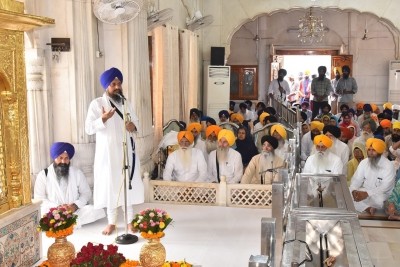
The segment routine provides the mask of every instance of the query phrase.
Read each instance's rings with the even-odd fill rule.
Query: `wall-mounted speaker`
[[[223,66],[225,65],[225,47],[211,47],[211,60],[210,65]]]

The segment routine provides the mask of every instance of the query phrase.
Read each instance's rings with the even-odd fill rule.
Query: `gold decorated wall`
[[[29,164],[28,147],[27,114],[26,88],[23,39],[24,37],[23,32],[0,29],[0,40],[2,40],[0,47],[0,79],[0,184],[0,214],[12,208],[16,208],[31,202]]]
[[[31,203],[31,190],[28,143],[27,99],[24,54],[24,32],[41,26],[54,24],[54,20],[49,18],[31,15],[23,13],[24,8],[23,3],[12,0],[0,0],[0,101],[0,214],[12,209]]]

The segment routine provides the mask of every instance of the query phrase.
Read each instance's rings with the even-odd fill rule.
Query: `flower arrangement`
[[[167,261],[161,266],[164,267],[190,267],[194,266],[184,260],[182,261]],[[139,261],[128,260],[119,267],[139,267],[141,266]]]
[[[67,210],[64,206],[60,206],[55,208],[52,208],[40,219],[38,227],[37,226],[38,231],[45,231],[48,237],[64,237],[72,234],[73,229],[73,225],[76,224],[77,216],[71,210]]]
[[[122,254],[117,252],[118,251],[118,247],[114,245],[107,245],[107,249],[103,244],[95,245],[90,242],[85,246],[83,246],[74,259],[71,261],[70,266],[73,267],[99,266],[116,267],[120,267],[125,261],[126,263],[126,258]]]
[[[147,239],[152,238],[160,238],[164,236],[163,232],[166,228],[172,221],[172,219],[166,211],[159,209],[151,209],[147,208],[139,213],[135,215],[135,216],[131,223],[133,228],[141,232],[141,236]]]

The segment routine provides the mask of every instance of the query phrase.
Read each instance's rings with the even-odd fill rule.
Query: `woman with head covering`
[[[349,186],[351,182],[351,178],[352,178],[360,162],[367,157],[365,146],[364,144],[358,143],[354,143],[352,149],[352,159],[348,161],[347,166],[347,180],[348,186]]]
[[[242,158],[243,167],[246,168],[253,156],[257,155],[258,153],[257,147],[256,147],[254,142],[250,135],[246,133],[248,132],[246,130],[243,126],[238,128],[238,136],[236,142],[236,148],[235,150],[239,152],[241,154]]]

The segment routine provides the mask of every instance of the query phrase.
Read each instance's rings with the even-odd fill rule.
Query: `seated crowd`
[[[357,103],[355,111],[346,104],[340,106],[339,114],[332,114],[330,105],[326,103],[320,104],[320,113],[313,118],[309,102],[299,104],[293,103],[294,109],[299,109],[301,116],[301,160],[304,173],[319,174],[345,174],[357,211],[374,215],[377,209],[385,210],[391,219],[400,219],[400,186],[397,182],[400,176],[400,133],[399,106],[386,103],[382,112],[373,104]],[[235,111],[236,103],[231,100],[229,110],[220,110],[218,126],[214,119],[202,115],[199,109],[191,109],[189,122],[186,129],[174,135],[180,147],[169,155],[163,175],[164,180],[199,182],[220,182],[220,177],[225,175],[227,183],[258,184],[270,184],[277,179],[278,169],[286,167],[286,159],[289,152],[288,137],[286,127],[278,122],[275,109],[259,101],[253,111],[251,101],[242,102]]]

